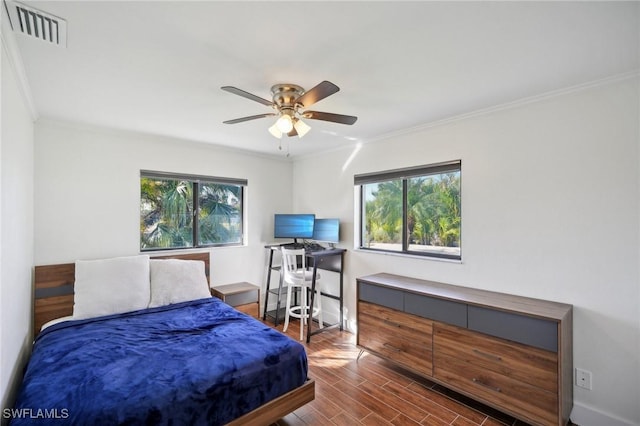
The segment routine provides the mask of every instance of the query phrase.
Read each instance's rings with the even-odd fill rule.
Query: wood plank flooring
[[[309,375],[316,380],[315,400],[285,417],[272,426],[333,425],[417,425],[440,426],[448,425],[463,426],[498,426],[513,425],[522,426],[526,424],[495,410],[410,373],[366,352],[356,361],[359,351],[355,345],[355,335],[335,329],[313,336],[310,344],[305,344],[309,362]],[[298,320],[291,322],[286,334],[299,340]],[[282,324],[277,327],[282,332]],[[264,322],[272,326],[272,322]]]

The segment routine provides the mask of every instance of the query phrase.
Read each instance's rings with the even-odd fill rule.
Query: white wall
[[[574,305],[574,365],[593,372],[593,391],[574,388],[575,404],[573,420],[583,426],[600,425],[599,413],[611,424],[640,424],[640,342],[639,217],[639,104],[638,80],[633,78],[485,113],[364,144],[349,163],[355,147],[297,160],[293,168],[295,211],[315,211],[323,216],[341,218],[343,247],[352,248],[354,225],[354,174],[462,159],[462,263],[400,257],[350,250],[346,257],[346,294],[349,324],[355,329],[355,278],[369,273],[385,272],[563,302]]]
[[[19,84],[5,45],[6,39],[2,37],[1,77],[2,96],[1,107],[0,181],[0,373],[0,400],[3,408],[12,403],[17,384],[21,381],[23,367],[30,351],[32,311],[31,290],[34,249],[33,244],[33,155],[34,146],[32,118]]]
[[[273,230],[273,213],[291,207],[291,163],[282,159],[248,154],[210,145],[57,122],[40,120],[36,125],[35,178],[35,264],[72,262],[78,259],[90,259],[139,254],[139,213],[140,191],[140,169],[247,179],[248,184],[245,208],[247,216],[248,245],[241,247],[211,248],[211,281],[213,286],[240,281],[247,281],[258,284],[263,283],[266,267],[266,251],[263,245],[271,241]]]

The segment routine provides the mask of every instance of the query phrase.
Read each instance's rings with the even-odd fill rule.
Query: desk
[[[309,262],[309,266],[312,267],[312,282],[310,300],[310,306],[313,306],[315,299],[315,290],[317,271],[319,269],[335,272],[339,274],[339,295],[334,295],[322,292],[321,295],[339,301],[339,319],[338,323],[325,326],[324,328],[312,331],[311,328],[312,321],[307,321],[307,334],[306,341],[310,343],[310,337],[315,334],[337,327],[343,330],[343,290],[344,286],[343,281],[343,276],[344,254],[347,249],[335,248],[329,248],[324,250],[312,251],[307,251],[306,255]],[[266,321],[269,295],[273,290],[270,290],[271,270],[280,270],[280,266],[273,266],[273,256],[274,252],[280,249],[281,245],[268,245],[264,247],[270,250],[265,295],[265,303],[263,317]],[[282,274],[280,274],[280,280],[277,293],[278,297],[276,306],[276,310],[273,314],[276,327],[278,324],[279,313],[280,307],[280,301],[282,294]]]

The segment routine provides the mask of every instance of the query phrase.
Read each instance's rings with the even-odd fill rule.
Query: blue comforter
[[[302,345],[256,320],[231,308],[217,299],[211,298],[94,319],[64,322],[45,329],[37,338],[17,401],[15,413],[21,413],[22,418],[13,418],[12,425],[32,424],[37,417],[39,424],[74,424],[91,425],[138,424],[209,425],[224,424],[303,384],[307,377],[307,358]]]

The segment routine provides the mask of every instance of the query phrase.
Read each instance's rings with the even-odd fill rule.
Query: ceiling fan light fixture
[[[285,112],[283,112],[276,122],[276,125],[278,129],[281,133],[289,133],[294,127],[292,119],[290,115]]]
[[[305,123],[300,119],[297,119],[295,122],[294,127],[297,133],[299,138],[301,138],[311,130],[311,127]]]
[[[283,138],[282,137],[282,133],[279,129],[276,122],[275,124],[270,127],[269,128],[268,130],[271,135],[279,139]]]
[[[271,135],[281,140],[284,134],[290,137],[297,136],[302,139],[311,129],[301,118],[319,120],[349,125],[356,123],[357,117],[325,112],[313,111],[308,110],[308,107],[341,90],[334,84],[325,80],[315,86],[311,89],[306,91],[300,86],[288,83],[275,85],[271,87],[272,100],[268,100],[232,86],[222,86],[221,89],[228,92],[273,108],[275,112],[254,115],[230,120],[222,121],[226,124],[233,124],[270,116],[277,117],[275,123],[267,129]]]

